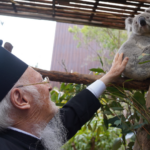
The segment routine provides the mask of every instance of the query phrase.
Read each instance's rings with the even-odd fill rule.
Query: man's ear
[[[21,109],[25,109],[23,110],[28,109],[30,108],[30,104],[28,99],[24,96],[21,90],[17,88],[13,88],[11,91],[11,93],[10,98],[12,103],[16,108]]]
[[[132,31],[132,28],[133,18],[129,17],[127,19],[126,17],[125,24],[125,29],[129,30],[127,31]]]
[[[150,13],[150,8],[149,8],[145,10],[146,13]]]

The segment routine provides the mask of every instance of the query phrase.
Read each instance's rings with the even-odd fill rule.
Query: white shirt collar
[[[39,138],[36,136],[27,132],[17,128],[13,127],[8,127],[8,129],[10,129],[24,134],[31,136],[40,140],[42,138]]]

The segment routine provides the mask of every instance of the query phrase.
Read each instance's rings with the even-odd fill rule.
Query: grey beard
[[[67,133],[65,128],[62,123],[60,117],[60,113],[58,112],[52,119],[48,124],[44,130],[42,131],[40,135],[42,144],[44,146],[45,150],[62,150],[61,147],[66,141],[66,137]]]

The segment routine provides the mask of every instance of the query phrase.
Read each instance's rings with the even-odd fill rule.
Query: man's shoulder
[[[8,141],[8,140],[1,137],[0,138],[0,150],[22,150],[15,145],[15,144],[10,141]]]

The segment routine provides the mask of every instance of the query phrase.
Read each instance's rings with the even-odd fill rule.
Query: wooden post
[[[7,42],[4,44],[4,48],[10,52],[12,52],[13,47],[11,43]]]

